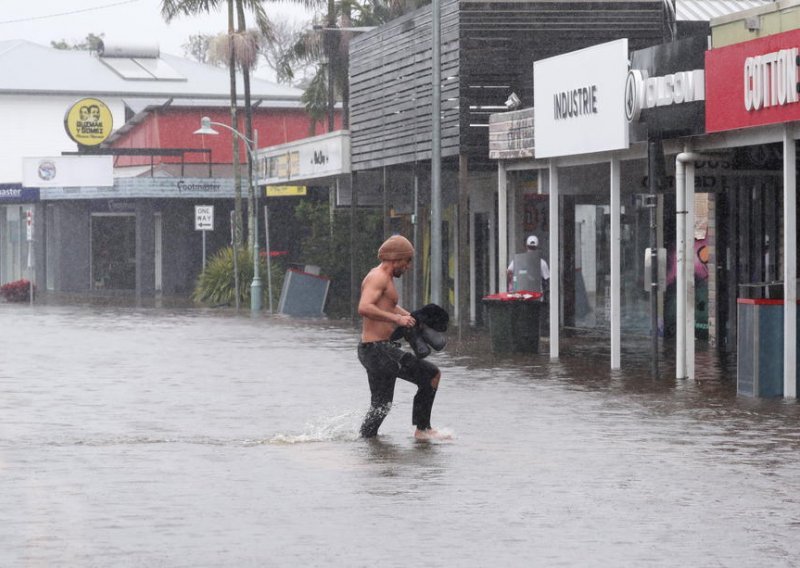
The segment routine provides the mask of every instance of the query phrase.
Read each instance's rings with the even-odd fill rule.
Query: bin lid
[[[503,292],[485,296],[481,299],[485,302],[502,301],[500,302],[515,301],[540,301],[543,295],[542,292],[523,290],[512,292]]]

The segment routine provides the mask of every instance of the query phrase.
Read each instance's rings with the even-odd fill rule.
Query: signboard
[[[114,186],[113,171],[113,156],[107,155],[88,155],[84,156],[64,156],[23,158],[23,187],[37,187],[41,188],[54,187],[78,187],[87,186],[110,187]]]
[[[77,101],[67,110],[64,120],[65,129],[70,138],[81,146],[96,146],[102,143],[111,134],[113,127],[113,119],[111,111],[103,101],[93,98],[85,98]]]
[[[348,131],[338,131],[264,149],[257,151],[257,160],[259,171],[259,178],[262,183],[288,185],[289,181],[309,180],[350,173],[350,139]]]
[[[707,39],[704,35],[689,38],[636,51],[631,54],[631,69],[628,74],[625,86],[625,114],[632,127],[631,139],[637,141],[647,140],[648,136],[673,137],[698,134],[705,132],[705,88],[704,67]]]
[[[534,157],[534,108],[515,111],[491,114],[489,118],[489,159],[506,159]]]
[[[195,231],[214,231],[214,205],[195,205]]]
[[[116,177],[112,187],[99,187],[90,185],[70,187],[43,187],[40,192],[42,200],[83,199],[123,199],[152,198],[156,199],[167,198],[200,200],[208,199],[235,198],[235,190],[233,178],[196,178],[144,177]]]
[[[800,30],[794,30],[708,51],[705,56],[706,74],[706,132],[716,132],[800,120],[800,95],[798,91],[798,72],[797,59],[800,54]]]
[[[266,158],[265,165],[265,175],[267,178],[288,180],[293,179],[293,174],[299,177],[300,169],[300,154],[298,150],[289,150],[279,155]]]
[[[26,238],[28,242],[33,241],[34,231],[34,214],[32,209],[28,209],[26,212]]]
[[[324,276],[317,275],[293,269],[288,269],[285,274],[278,307],[278,313],[299,317],[324,317],[324,309],[330,284],[330,279]]]
[[[266,197],[302,196],[307,195],[307,186],[266,186]]]
[[[628,66],[628,39],[621,39],[581,50],[534,62],[534,95],[535,157],[542,158],[624,149],[629,146],[628,125],[624,112],[624,92]]]
[[[23,188],[21,184],[17,183],[11,184],[0,184],[0,204],[5,203],[30,203],[39,201],[40,197],[38,188]]]

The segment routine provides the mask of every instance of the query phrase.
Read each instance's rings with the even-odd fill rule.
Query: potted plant
[[[25,279],[21,279],[0,286],[0,295],[8,302],[26,302],[30,301],[31,284],[29,280]],[[35,284],[33,288],[35,292]]]

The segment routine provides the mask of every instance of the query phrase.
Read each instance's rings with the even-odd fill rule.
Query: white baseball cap
[[[535,235],[531,235],[527,238],[526,242],[526,246],[529,247],[537,247],[539,242],[537,237]]]

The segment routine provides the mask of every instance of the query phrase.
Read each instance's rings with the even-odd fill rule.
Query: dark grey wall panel
[[[441,100],[442,156],[446,158],[464,154],[470,158],[470,169],[488,164],[488,118],[491,113],[504,110],[504,102],[513,91],[527,108],[533,101],[533,61],[625,37],[632,51],[660,43],[666,39],[664,5],[661,0],[588,2],[579,0],[566,2],[443,0],[441,8],[442,53],[442,87]],[[350,50],[350,76],[352,155],[353,170],[359,170],[431,159],[431,7],[427,6],[352,40]]]

